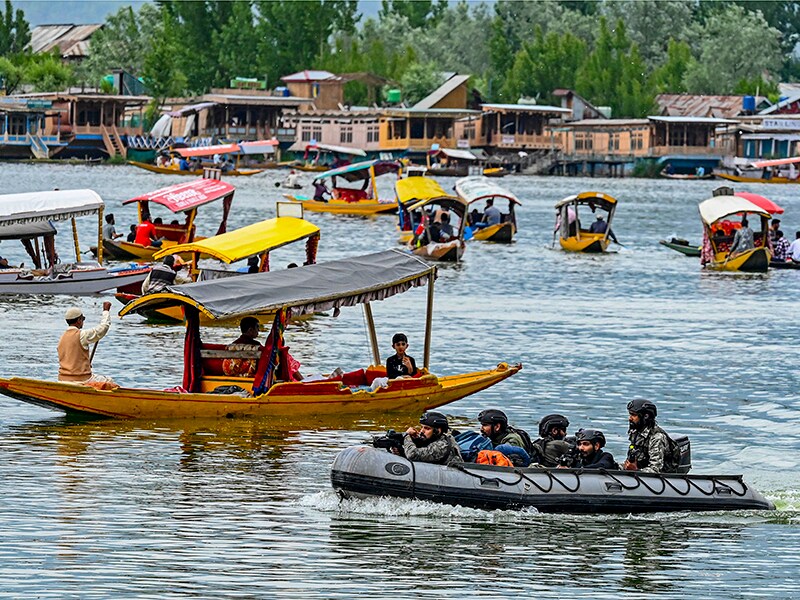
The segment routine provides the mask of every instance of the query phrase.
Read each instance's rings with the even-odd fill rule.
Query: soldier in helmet
[[[577,445],[578,453],[577,459],[572,466],[575,468],[616,470],[620,469],[618,465],[611,454],[602,450],[606,442],[604,434],[601,431],[593,429],[579,429],[575,435]]]
[[[412,461],[449,465],[462,462],[459,446],[449,431],[449,425],[445,415],[439,412],[429,411],[423,414],[420,419],[421,426],[418,430],[412,427],[408,427],[403,443],[403,447],[406,458]]]
[[[668,447],[667,433],[656,424],[657,408],[653,402],[643,399],[636,399],[629,402],[627,406],[629,417],[629,436],[630,444],[627,458],[623,465],[624,470],[660,473],[665,471],[665,464]]]
[[[565,416],[558,414],[544,416],[539,423],[539,432],[540,438],[533,442],[533,452],[532,461],[546,467],[556,467],[559,463],[559,458],[570,452],[570,444],[565,439],[569,422]]]
[[[481,434],[485,437],[490,439],[495,450],[500,451],[510,459],[515,466],[527,466],[531,463],[528,448],[521,434],[514,428],[509,426],[507,416],[503,411],[496,409],[486,409],[478,415]]]

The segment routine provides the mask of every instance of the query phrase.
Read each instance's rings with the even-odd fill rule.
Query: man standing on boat
[[[656,424],[657,408],[652,401],[641,399],[636,399],[628,403],[627,407],[629,414],[629,434],[630,444],[627,458],[623,465],[624,470],[658,473],[666,471],[666,463],[668,448],[668,440],[666,432]]]
[[[59,370],[58,381],[77,382],[82,383],[108,381],[105,377],[93,375],[91,365],[90,344],[96,343],[106,335],[110,327],[110,313],[111,303],[107,301],[103,303],[103,310],[100,324],[94,328],[84,329],[85,316],[79,307],[69,307],[65,314],[65,320],[69,326],[62,336],[58,344]]]

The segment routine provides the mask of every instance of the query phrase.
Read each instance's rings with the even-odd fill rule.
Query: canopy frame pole
[[[374,165],[369,168],[369,172],[373,194],[373,201],[379,201],[376,177]]]
[[[373,366],[377,366],[381,365],[380,352],[378,344],[373,315],[370,303],[366,301],[363,305],[363,309],[367,324],[368,335],[371,347],[373,362]]]
[[[432,269],[428,277],[428,289],[427,300],[426,319],[424,343],[424,361],[423,365],[426,370],[429,370],[430,364],[430,356],[432,333],[432,318],[434,303],[434,293],[435,269]]]
[[[97,254],[97,260],[98,264],[102,265],[103,261],[103,227],[104,207],[101,205],[98,210],[98,231]]]
[[[190,243],[194,241],[195,236],[192,231],[194,226],[194,222],[197,212],[197,208],[194,208],[187,212],[186,225],[186,243]]]
[[[71,220],[73,239],[74,246],[76,259],[76,262],[80,262],[81,256],[78,235],[77,225],[75,217],[72,217]]]

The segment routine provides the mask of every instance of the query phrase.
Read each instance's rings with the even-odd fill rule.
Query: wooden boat
[[[693,246],[686,240],[675,238],[671,238],[669,241],[661,239],[659,243],[686,256],[695,257],[699,257],[701,252],[701,247],[697,246]]]
[[[128,161],[128,164],[150,172],[169,175],[190,176],[198,177],[203,175],[204,169],[182,170],[176,166],[162,167],[136,161]],[[224,177],[234,177],[238,176],[245,177],[252,176],[261,173],[265,169],[234,169],[224,172]]]
[[[563,250],[571,252],[600,253],[606,252],[610,243],[611,227],[617,204],[617,200],[609,195],[599,192],[582,192],[582,193],[564,198],[555,205],[557,215],[555,231],[558,235],[560,244]],[[598,216],[605,216],[606,227],[604,233],[592,232],[589,227],[584,227],[580,219],[580,207],[584,207],[584,211],[591,211],[593,220]]]
[[[615,513],[619,514],[686,511],[751,510],[774,510],[775,506],[756,490],[745,483],[740,475],[693,475],[682,473],[661,474],[624,471],[543,468],[539,467],[519,468],[467,463],[450,466],[410,461],[385,450],[363,446],[354,446],[341,451],[335,459],[331,471],[332,487],[345,498],[397,497],[486,509],[520,509],[533,507],[540,512],[557,513]]]
[[[473,239],[484,241],[508,243],[512,242],[517,229],[515,214],[515,207],[521,205],[519,199],[510,191],[496,184],[484,177],[468,177],[457,180],[455,187],[456,193],[468,203],[468,207],[480,201],[490,200],[494,202],[505,199],[508,203],[508,213],[502,213],[502,219],[501,223],[479,228],[474,225],[481,220],[476,215],[475,219],[467,218],[471,223],[472,234]],[[478,213],[477,208],[473,212]]]
[[[219,167],[226,177],[231,176],[251,176],[262,172],[264,168],[240,168],[240,158],[244,155],[264,155],[273,154],[278,144],[277,139],[244,142],[170,149],[168,154],[179,156],[184,159],[189,158],[202,158],[216,156],[235,156],[236,164],[213,165]],[[204,168],[182,169],[174,160],[168,165],[153,165],[129,160],[130,164],[149,171],[163,174],[204,176]]]
[[[0,240],[20,240],[33,263],[34,269],[14,268],[0,270],[0,294],[91,294],[123,286],[138,286],[150,271],[150,267],[122,268],[110,270],[102,266],[102,249],[97,261],[83,262],[78,236],[76,219],[81,216],[96,215],[98,226],[98,240],[102,240],[102,229],[104,202],[96,192],[87,189],[75,190],[62,190],[4,195],[0,196]],[[55,247],[56,230],[51,221],[71,220],[75,259],[74,263],[60,262]]]
[[[664,170],[662,170],[659,174],[660,177],[669,179],[678,180],[692,180],[713,179],[715,175],[714,173],[704,173],[703,175],[691,174],[673,173],[669,173]]]
[[[361,216],[393,213],[398,209],[394,200],[380,200],[376,180],[381,175],[391,174],[400,175],[403,166],[397,161],[372,160],[348,165],[327,171],[314,180],[324,185],[329,180],[331,184],[331,198],[325,201],[302,195],[284,194],[288,200],[302,204],[305,211]],[[362,183],[359,189],[340,185],[339,181]]]
[[[0,393],[22,401],[75,413],[121,418],[250,417],[279,417],[283,419],[350,415],[359,419],[371,413],[420,411],[447,404],[491,386],[517,373],[522,367],[501,363],[494,369],[440,377],[430,372],[433,296],[436,268],[415,256],[398,250],[390,250],[369,255],[284,270],[177,286],[163,293],[147,295],[123,307],[120,316],[145,309],[182,305],[187,315],[182,391],[163,391],[135,388],[100,390],[79,384],[19,378],[0,378]],[[372,353],[372,365],[337,378],[319,381],[292,381],[287,349],[284,344],[284,330],[288,316],[357,305],[363,305]],[[419,377],[388,380],[373,392],[363,388],[384,374],[370,303],[428,284],[423,366]],[[198,317],[201,312],[214,319],[276,313],[265,347],[254,356],[252,350],[242,351],[202,343]],[[224,386],[238,386],[246,396],[228,393]],[[236,375],[255,367],[255,375]]]
[[[277,208],[277,217],[269,219],[223,234],[179,245],[157,252],[153,258],[157,260],[174,253],[191,256],[190,274],[193,281],[206,281],[242,275],[247,272],[234,271],[217,268],[200,268],[198,264],[201,257],[208,257],[229,264],[253,257],[258,259],[258,272],[270,272],[270,252],[286,245],[306,240],[306,264],[315,264],[321,229],[303,218],[302,207],[295,204],[279,202]],[[138,312],[152,322],[165,323],[185,322],[183,306],[171,306],[166,308],[142,309]],[[238,325],[238,320],[210,319],[201,312],[200,319],[203,325]],[[125,305],[137,299],[141,294],[116,293],[116,298]],[[275,315],[266,315],[263,322],[270,322]]]
[[[342,156],[346,156],[349,162],[349,157],[366,158],[367,154],[364,150],[358,148],[328,144],[305,142],[296,142],[287,149],[294,152],[303,152],[302,160],[289,161],[280,164],[283,166],[306,172],[324,172],[338,167],[343,161]]]
[[[718,172],[717,176],[723,179],[734,182],[743,183],[791,184],[797,184],[800,180],[796,166],[800,161],[800,156],[786,158],[755,161],[749,166],[743,169],[737,168],[736,173],[722,172]],[[789,169],[788,176],[782,176],[779,170],[777,175],[773,169],[788,165]]]
[[[460,197],[448,195],[434,179],[418,176],[398,180],[395,185],[398,207],[398,226],[402,243],[406,243],[409,250],[414,254],[428,260],[441,261],[460,261],[466,248],[464,237],[466,224],[467,202]],[[439,219],[444,214],[452,214],[458,221],[451,224],[453,232],[447,241],[436,241],[440,226]]]
[[[700,203],[699,210],[704,229],[704,236],[701,254],[701,264],[708,269],[722,271],[764,272],[768,270],[772,254],[767,244],[768,236],[768,225],[770,214],[750,200],[739,195],[718,195]],[[734,239],[735,224],[726,218],[740,214],[743,218],[750,214],[760,217],[761,223],[760,232],[754,235],[755,247],[732,255],[730,249]]]
[[[217,179],[199,178],[190,182],[177,184],[126,200],[123,204],[137,203],[138,213],[138,222],[142,223],[144,219],[150,219],[150,203],[161,205],[174,214],[181,212],[185,214],[185,222],[181,224],[155,224],[156,235],[162,239],[162,246],[146,246],[126,241],[105,239],[102,244],[105,252],[112,258],[127,260],[151,260],[155,253],[182,243],[195,241],[195,219],[199,207],[218,200],[223,200],[223,217],[216,234],[225,233],[227,218],[235,191],[235,186]]]

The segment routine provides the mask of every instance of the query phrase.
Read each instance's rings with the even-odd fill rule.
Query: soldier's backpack
[[[479,452],[482,450],[493,450],[493,445],[490,439],[482,435],[478,432],[472,431],[466,431],[461,433],[455,433],[454,437],[459,447],[462,458],[465,462],[475,462]]]
[[[518,434],[522,439],[523,443],[524,450],[528,453],[530,457],[533,457],[535,451],[533,443],[528,433],[523,429],[508,426],[508,431]]]

